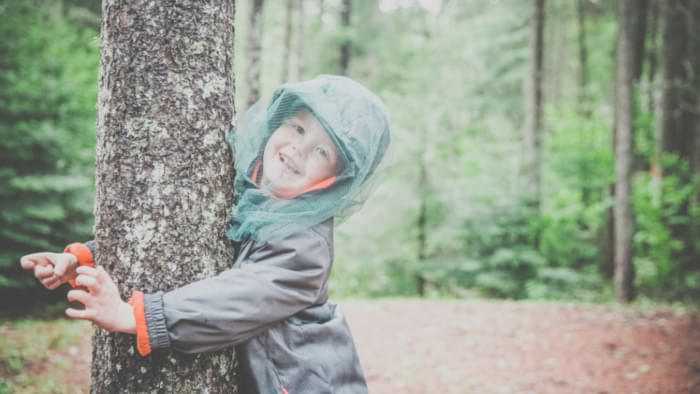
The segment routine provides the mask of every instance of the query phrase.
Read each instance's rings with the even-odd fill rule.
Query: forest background
[[[567,300],[593,302],[633,301],[694,303],[700,293],[700,76],[700,17],[690,1],[640,1],[630,10],[605,0],[538,1],[293,0],[263,3],[256,18],[253,1],[237,2],[235,47],[236,101],[238,115],[259,95],[264,99],[283,81],[305,80],[320,74],[346,74],[366,85],[384,99],[393,122],[392,165],[383,183],[361,211],[338,228],[331,297],[366,297],[403,296]],[[28,304],[61,299],[63,294],[41,290],[33,277],[19,270],[19,256],[36,251],[61,251],[68,242],[92,239],[94,194],[95,134],[100,22],[100,3],[77,0],[45,1],[0,2],[0,294],[4,312],[26,312]],[[615,196],[614,189],[627,185],[631,193]],[[616,140],[630,145],[631,150],[619,149]],[[631,97],[629,107],[621,97]]]

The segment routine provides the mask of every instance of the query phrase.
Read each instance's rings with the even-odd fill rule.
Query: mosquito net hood
[[[285,236],[317,224],[333,216],[338,224],[360,208],[376,185],[386,167],[382,160],[390,144],[390,128],[388,116],[381,100],[366,88],[349,78],[340,76],[322,75],[309,81],[283,84],[274,92],[269,104],[258,102],[245,113],[228,137],[234,151],[236,173],[234,196],[236,202],[227,233],[228,238],[239,241],[251,238],[257,241],[264,241]],[[276,192],[285,182],[292,182],[299,187],[295,194],[281,197]],[[296,155],[302,143],[316,148]],[[279,175],[270,175],[280,168]],[[285,137],[291,142],[284,146]],[[313,174],[324,174],[315,179]],[[329,145],[333,153],[326,152]]]

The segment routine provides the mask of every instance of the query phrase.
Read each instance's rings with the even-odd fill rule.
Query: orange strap
[[[77,259],[79,266],[84,266],[95,267],[94,259],[90,249],[83,243],[76,242],[72,243],[65,247],[64,252],[73,254]],[[75,279],[71,279],[68,283],[74,288],[80,287],[75,283]]]
[[[134,290],[131,297],[129,298],[128,302],[133,308],[136,325],[136,338],[137,350],[140,355],[144,357],[151,353],[150,340],[148,335],[147,326],[145,318],[144,299],[144,295],[142,291]]]
[[[315,184],[304,190],[299,194],[301,194],[315,190],[322,189],[323,189],[330,186],[335,182],[336,178],[334,175],[333,177],[327,178],[323,180],[318,182]]]

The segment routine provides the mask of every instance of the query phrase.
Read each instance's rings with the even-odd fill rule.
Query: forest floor
[[[615,394],[620,393],[700,393],[700,316],[682,310],[658,307],[647,310],[631,307],[579,304],[491,301],[467,301],[400,299],[364,300],[334,300],[345,314],[354,337],[372,394],[557,393]],[[87,323],[61,320],[14,323],[0,322],[0,393],[4,392],[3,377],[9,392],[24,393],[67,393],[88,392],[91,326]],[[45,341],[37,344],[36,332],[41,332]],[[26,353],[30,342],[36,355]],[[13,368],[22,374],[10,374]]]
[[[594,394],[643,393],[700,393],[700,321],[698,315],[659,307],[646,312],[639,309],[600,305],[526,302],[418,300],[357,301],[340,302],[354,336],[371,392],[376,394],[393,393],[411,394],[426,393],[458,394],[467,393],[489,394],[494,393],[590,393]]]

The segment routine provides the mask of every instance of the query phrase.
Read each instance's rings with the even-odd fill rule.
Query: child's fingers
[[[81,303],[87,307],[91,302],[91,298],[89,294],[86,292],[82,290],[72,290],[67,293],[67,297],[68,301],[77,301]]]
[[[34,267],[34,274],[36,278],[40,280],[40,281],[53,275],[53,268],[46,266],[42,266],[38,265]]]
[[[59,279],[48,286],[47,285],[47,289],[52,290],[53,290],[59,287],[62,283]]]
[[[103,267],[99,266],[97,267],[98,275],[97,273],[97,278],[100,283],[106,283],[110,281],[111,279],[109,275],[104,269]]]
[[[50,289],[54,289],[58,287],[61,283],[60,277],[54,276],[50,276],[52,277],[45,278],[41,280],[41,282],[46,288]]]
[[[34,268],[35,264],[33,260],[29,258],[29,255],[25,256],[22,256],[20,260],[21,267],[26,270],[31,270]]]
[[[78,310],[79,309],[69,308],[67,309],[66,310],[66,315],[72,319],[93,320],[95,319],[95,314],[94,310],[90,309]]]
[[[26,255],[21,257],[21,264],[24,269],[32,269],[38,265],[43,266],[47,266],[52,264],[52,260],[50,260],[46,252],[37,253]]]
[[[100,290],[100,287],[98,282],[96,278],[83,274],[81,274],[76,277],[76,284],[87,287],[91,292],[96,292]]]
[[[76,273],[85,275],[97,278],[98,276],[98,270],[92,267],[86,266],[80,266],[76,269]]]

